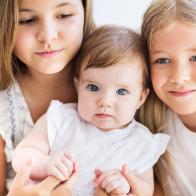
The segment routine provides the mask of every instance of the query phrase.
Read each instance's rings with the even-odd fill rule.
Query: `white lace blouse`
[[[26,134],[30,131],[33,126],[33,122],[29,111],[23,95],[17,81],[14,81],[12,85],[7,89],[3,91],[0,91],[0,134],[4,140],[5,142],[5,150],[7,165],[7,178],[6,183],[8,190],[10,185],[10,184],[15,174],[11,166],[11,162],[12,156],[13,151],[16,146]]]

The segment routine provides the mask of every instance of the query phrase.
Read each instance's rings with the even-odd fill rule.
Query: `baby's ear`
[[[147,89],[144,89],[141,93],[140,97],[140,101],[139,101],[137,109],[138,109],[142,106],[146,99],[150,91],[148,87]]]
[[[74,83],[77,93],[78,91],[78,78],[74,77]]]

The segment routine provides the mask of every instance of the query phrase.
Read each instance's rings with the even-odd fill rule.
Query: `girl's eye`
[[[171,60],[167,58],[160,58],[156,60],[155,63],[160,64],[166,64],[171,63]]]
[[[125,89],[119,89],[115,92],[118,94],[121,95],[125,95],[129,92]]]
[[[30,18],[28,19],[23,19],[19,20],[19,24],[22,25],[27,25],[32,23],[36,21],[36,18]]]
[[[96,85],[92,84],[89,84],[87,87],[89,91],[98,91],[99,89]]]
[[[196,61],[196,56],[193,56],[188,60],[192,61]]]
[[[73,14],[61,14],[57,16],[57,18],[62,19],[70,18],[72,15]]]

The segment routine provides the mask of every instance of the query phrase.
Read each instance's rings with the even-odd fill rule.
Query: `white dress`
[[[17,82],[15,80],[14,83],[7,89],[3,91],[0,91],[0,134],[3,138],[5,142],[5,151],[7,163],[7,188],[9,188],[11,182],[15,174],[11,166],[11,160],[13,151],[16,146],[23,138],[32,128],[33,126],[33,122],[31,116],[24,98],[20,88]]]
[[[196,179],[195,181],[196,175],[196,133],[193,132],[186,128],[182,122],[176,114],[169,110],[168,109],[166,117],[167,116],[166,122],[168,123],[166,128],[164,132],[170,135],[170,140],[167,149],[169,162],[165,161],[162,157],[159,162],[159,166],[163,171],[163,176],[164,182],[166,182],[163,186],[165,192],[167,196],[196,196]]]
[[[166,134],[157,134],[153,135],[148,129],[134,120],[129,124],[127,128],[114,130],[107,132],[102,131],[81,119],[76,111],[77,105],[75,104],[63,104],[57,101],[52,101],[46,115],[48,131],[48,137],[51,153],[59,151],[65,150],[75,156],[79,163],[80,175],[73,192],[73,196],[92,196],[94,189],[92,181],[94,177],[94,169],[99,168],[105,171],[113,169],[120,169],[125,162],[131,170],[135,172],[135,174],[139,175],[145,172],[153,166],[157,162],[159,158],[165,151],[169,138]]]

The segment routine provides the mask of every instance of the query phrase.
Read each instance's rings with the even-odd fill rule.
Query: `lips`
[[[96,118],[97,117],[101,119],[107,119],[113,117],[111,115],[102,113],[100,114],[96,114]]]
[[[187,96],[195,92],[196,90],[183,90],[179,91],[170,91],[168,92],[174,96],[178,97],[182,97]]]
[[[55,50],[47,51],[49,50],[37,52],[35,54],[42,57],[47,58],[56,56],[64,49],[58,49],[60,50]]]

